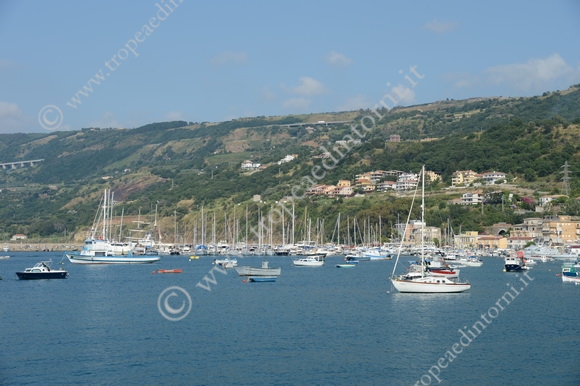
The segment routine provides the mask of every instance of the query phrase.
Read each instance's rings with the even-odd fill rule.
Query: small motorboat
[[[63,269],[51,269],[49,265],[53,262],[52,261],[42,261],[36,264],[31,268],[27,268],[23,271],[16,272],[17,277],[22,280],[45,279],[63,279],[68,276],[68,272]]]
[[[248,279],[249,282],[275,282],[278,276],[252,276],[248,277]]]
[[[232,259],[225,257],[227,258],[221,259],[214,259],[213,263],[212,264],[221,266],[223,268],[232,268],[236,267],[238,263],[236,258],[232,258]]]
[[[347,263],[343,264],[337,264],[336,267],[339,268],[352,268],[356,267],[356,264],[350,263]]]

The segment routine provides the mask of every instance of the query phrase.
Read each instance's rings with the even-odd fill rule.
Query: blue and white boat
[[[563,282],[579,282],[580,280],[580,273],[577,268],[579,268],[574,264],[576,263],[564,263],[562,266],[561,277]]]

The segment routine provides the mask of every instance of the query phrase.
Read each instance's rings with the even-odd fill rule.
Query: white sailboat
[[[454,293],[467,291],[471,288],[471,284],[467,282],[462,282],[454,281],[446,277],[437,277],[425,274],[424,265],[425,265],[424,246],[424,230],[425,226],[424,215],[425,207],[424,194],[425,172],[425,167],[423,166],[421,171],[422,185],[422,200],[421,207],[422,211],[421,246],[421,263],[420,275],[414,273],[395,276],[395,272],[402,247],[403,237],[399,249],[391,277],[391,281],[394,287],[401,293]],[[408,226],[414,201],[416,196],[417,191],[416,189],[407,221]]]

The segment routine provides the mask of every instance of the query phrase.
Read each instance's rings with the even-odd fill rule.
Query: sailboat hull
[[[421,280],[427,278],[419,278],[411,280],[399,279],[393,279],[391,280],[394,287],[401,293],[457,293],[466,291],[471,288],[471,284],[467,283],[459,283],[453,282],[444,278],[428,278],[428,280]]]

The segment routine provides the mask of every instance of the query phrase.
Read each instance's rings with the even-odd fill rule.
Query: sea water
[[[342,257],[329,257],[324,267],[292,267],[292,257],[268,257],[271,267],[282,267],[282,274],[274,283],[249,283],[231,270],[221,271],[212,266],[213,256],[190,261],[189,256],[164,256],[158,263],[139,265],[76,265],[62,259],[62,253],[18,253],[0,262],[0,384],[54,384],[289,385],[393,385],[432,384],[461,385],[580,385],[580,286],[560,281],[560,262],[540,263],[526,274],[504,272],[501,258],[484,258],[484,266],[461,268],[461,278],[471,281],[472,289],[461,294],[399,294],[388,282],[394,261],[363,261],[351,270],[336,268]],[[24,281],[16,279],[15,272],[47,259],[70,272],[67,280]],[[171,321],[161,294],[168,288],[170,311],[186,306],[180,320]],[[262,257],[238,257],[238,265],[261,266]],[[153,274],[157,269],[183,269],[181,274]],[[409,259],[401,258],[401,273]]]

